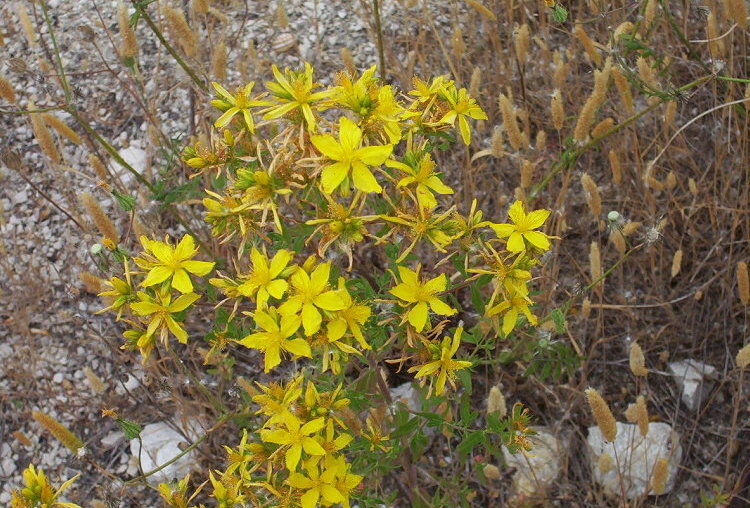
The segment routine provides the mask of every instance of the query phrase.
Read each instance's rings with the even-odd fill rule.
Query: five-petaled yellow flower
[[[433,193],[444,195],[454,193],[453,189],[444,184],[435,171],[435,164],[430,154],[426,153],[420,160],[414,162],[414,168],[410,165],[397,161],[390,160],[386,162],[386,166],[400,169],[409,175],[403,178],[397,183],[397,187],[408,187],[414,185],[416,192],[416,197],[419,204],[423,209],[434,209],[437,205],[437,201]]]
[[[355,123],[345,117],[341,117],[339,123],[339,142],[331,135],[319,135],[311,137],[311,143],[324,155],[335,162],[324,167],[321,174],[321,182],[323,191],[327,194],[332,194],[340,185],[342,195],[347,195],[349,191],[349,182],[350,178],[355,188],[363,192],[381,192],[382,188],[378,183],[370,170],[367,166],[378,166],[384,163],[392,153],[393,145],[368,146],[360,147],[362,140],[362,131]]]
[[[295,315],[280,315],[271,307],[268,312],[257,310],[253,316],[255,322],[262,330],[249,335],[237,342],[249,348],[258,349],[264,352],[264,372],[268,372],[281,363],[281,351],[285,351],[295,355],[310,358],[312,357],[310,346],[303,338],[291,339],[302,325],[299,317]]]
[[[190,293],[194,289],[188,272],[200,276],[204,276],[212,270],[215,264],[214,262],[197,261],[190,259],[198,253],[191,235],[185,235],[175,248],[169,244],[141,236],[140,240],[145,252],[154,255],[141,258],[135,258],[134,261],[142,268],[150,270],[141,286],[146,287],[161,283],[171,278],[171,287],[183,293]]]
[[[280,314],[296,314],[301,313],[302,324],[306,335],[310,336],[319,331],[322,321],[322,316],[319,309],[327,311],[336,311],[344,309],[346,305],[338,292],[328,288],[331,263],[327,262],[317,266],[310,275],[302,268],[295,271],[290,280],[294,293],[279,308]]]
[[[445,96],[450,104],[451,108],[440,120],[440,122],[456,126],[455,124],[458,119],[458,129],[465,145],[469,145],[471,140],[471,134],[467,118],[487,120],[488,118],[484,111],[477,105],[475,100],[470,96],[465,88],[458,90],[452,87],[445,90]]]
[[[319,468],[319,464],[315,461],[311,460],[306,462],[305,469],[307,476],[299,473],[292,473],[289,477],[288,482],[293,488],[304,490],[305,492],[300,499],[301,508],[313,508],[317,506],[320,499],[322,496],[325,507],[343,502],[344,498],[334,485],[338,468],[334,467],[325,467],[321,474]]]
[[[420,333],[428,322],[428,313],[430,309],[438,315],[449,316],[458,312],[435,296],[447,288],[447,278],[444,273],[425,282],[419,281],[419,266],[416,271],[402,266],[398,266],[399,275],[402,281],[390,290],[391,294],[404,301],[409,305],[415,304],[409,311],[407,315],[408,322]]]
[[[266,86],[271,93],[273,98],[280,103],[269,108],[264,115],[263,119],[273,119],[278,118],[298,109],[305,121],[310,132],[314,132],[316,128],[316,122],[311,105],[329,96],[332,92],[328,90],[313,93],[313,89],[319,87],[318,83],[313,82],[313,67],[306,62],[304,71],[297,71],[285,69],[283,74],[274,64],[272,70],[277,82],[267,82]]]
[[[363,349],[371,349],[362,332],[361,328],[370,316],[371,312],[370,308],[365,305],[358,305],[353,299],[347,290],[345,286],[343,278],[339,278],[338,285],[338,293],[342,300],[344,305],[342,309],[334,313],[335,318],[330,321],[327,328],[327,334],[329,342],[335,342],[342,338],[348,329],[356,339]]]
[[[178,313],[184,310],[201,297],[194,293],[183,294],[173,301],[171,291],[167,288],[163,288],[157,294],[157,299],[142,291],[138,292],[139,302],[131,304],[131,308],[136,315],[143,316],[150,316],[145,337],[151,337],[156,331],[160,330],[161,339],[166,340],[169,331],[183,344],[187,342],[188,334],[177,321],[173,318],[172,314]]]
[[[285,451],[285,463],[288,470],[292,472],[296,471],[303,450],[309,455],[320,456],[324,456],[326,452],[312,436],[325,427],[325,418],[321,417],[310,421],[302,425],[298,418],[290,414],[284,421],[285,429],[280,428],[278,429],[261,431],[261,438],[264,442],[268,442],[289,447]]]
[[[461,343],[462,327],[458,327],[453,337],[444,337],[440,346],[433,354],[437,359],[423,365],[410,368],[409,372],[417,371],[414,378],[420,378],[438,373],[435,384],[436,395],[442,395],[447,380],[455,390],[455,371],[463,369],[472,365],[472,362],[466,361],[454,360],[453,356],[457,351]],[[432,390],[432,379],[430,385]]]
[[[211,104],[225,112],[215,121],[214,127],[219,128],[224,127],[230,123],[234,116],[241,113],[245,124],[250,133],[254,133],[254,123],[250,107],[267,105],[268,103],[264,101],[249,98],[255,83],[251,82],[244,87],[238,88],[236,96],[234,96],[218,83],[212,82],[214,88],[221,98],[212,100]]]
[[[537,318],[531,312],[529,307],[532,303],[529,297],[522,292],[516,291],[512,291],[507,299],[492,307],[487,312],[487,316],[493,316],[499,314],[503,314],[503,318],[502,331],[506,336],[512,332],[516,325],[519,314],[523,313],[530,324],[537,325]]]
[[[266,308],[269,297],[281,299],[288,288],[288,282],[280,277],[287,267],[293,256],[292,252],[282,249],[277,252],[270,261],[267,256],[261,253],[257,248],[253,247],[250,254],[252,270],[249,274],[243,277],[244,281],[237,287],[237,291],[245,297],[255,297],[257,304],[257,309],[262,310]]]
[[[542,226],[549,216],[551,212],[543,209],[532,211],[527,214],[525,212],[523,203],[519,200],[512,204],[509,210],[509,216],[513,224],[504,223],[502,224],[490,224],[490,226],[500,238],[508,237],[507,244],[507,249],[509,252],[516,253],[526,250],[525,240],[535,247],[545,251],[550,248],[549,238],[546,234],[533,230]]]

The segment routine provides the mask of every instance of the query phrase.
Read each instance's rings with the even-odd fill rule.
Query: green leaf
[[[474,447],[478,446],[484,443],[486,439],[485,431],[481,430],[480,430],[470,432],[464,436],[461,442],[456,448],[457,451],[462,461],[466,459],[467,455],[472,451]]]
[[[565,315],[559,308],[552,311],[551,316],[555,325],[556,331],[558,334],[562,334],[565,330]]]
[[[113,188],[112,194],[115,198],[118,204],[123,211],[128,212],[132,211],[135,207],[136,202],[136,198],[127,194],[123,194],[114,189]]]
[[[136,438],[141,434],[142,428],[138,423],[128,420],[120,418],[117,418],[116,421],[125,435],[128,440],[131,440]]]
[[[568,12],[565,8],[560,5],[556,4],[552,9],[552,16],[553,20],[557,23],[563,23],[567,20]]]
[[[420,422],[420,418],[414,417],[409,420],[405,423],[398,427],[395,431],[391,433],[390,437],[393,439],[402,437],[408,435],[412,434],[418,427]]]

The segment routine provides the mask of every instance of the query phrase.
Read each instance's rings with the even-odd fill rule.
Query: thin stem
[[[53,26],[49,17],[45,1],[41,1],[40,4],[44,17],[46,23],[48,27],[54,50],[57,65],[60,75],[60,79],[65,93],[66,101],[70,104],[71,98],[71,94],[61,57],[59,47],[57,43]]]
[[[381,80],[386,81],[387,71],[385,62],[383,40],[382,28],[379,5],[379,0],[372,0],[372,3],[374,12],[378,51],[380,71]]]

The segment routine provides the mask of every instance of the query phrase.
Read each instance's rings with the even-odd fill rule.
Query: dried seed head
[[[104,383],[96,374],[91,368],[85,367],[83,370],[90,388],[96,394],[100,394],[104,392],[107,386]]]
[[[212,63],[212,69],[215,79],[219,81],[225,81],[227,77],[226,66],[227,68],[227,49],[224,41],[220,40],[214,47],[211,59]]]
[[[166,20],[167,27],[173,39],[187,56],[192,57],[196,56],[199,47],[197,35],[189,25],[182,11],[168,5],[163,5],[162,10]]]
[[[348,73],[353,74],[356,72],[356,66],[351,52],[348,48],[344,47],[340,49],[340,54],[342,61],[343,65]]]
[[[536,137],[535,146],[535,150],[541,152],[546,148],[547,142],[547,136],[546,131],[542,130],[538,130]]]
[[[643,21],[641,27],[641,33],[645,35],[653,22],[657,11],[657,0],[647,0],[646,7],[645,6]]]
[[[452,50],[454,56],[459,59],[465,54],[466,50],[466,46],[463,39],[463,35],[462,31],[460,27],[456,27],[453,33],[451,38]]]
[[[23,3],[19,1],[15,3],[15,8],[17,17],[28,42],[31,47],[37,47],[37,30],[35,29],[33,24]]]
[[[101,160],[97,156],[93,154],[89,154],[88,159],[89,164],[92,168],[98,179],[104,181],[108,181],[110,178],[110,176]]]
[[[529,43],[529,29],[528,25],[524,23],[514,31],[514,41],[516,57],[521,65],[525,62],[528,55]]]
[[[630,369],[633,374],[637,376],[645,376],[649,373],[645,366],[645,357],[641,347],[637,342],[633,342],[630,347],[629,358]]]
[[[666,180],[665,185],[667,189],[671,190],[675,188],[677,184],[677,177],[675,172],[674,171],[670,171],[667,176]]]
[[[83,40],[90,43],[96,41],[96,32],[88,25],[80,25],[77,27],[82,36]]]
[[[494,126],[493,133],[491,143],[491,150],[492,156],[496,158],[500,158],[505,152],[504,147],[504,143],[502,131],[502,127],[498,126]]]
[[[668,128],[673,126],[676,114],[677,102],[675,101],[668,101],[665,107],[664,118],[664,127]]]
[[[666,486],[668,471],[668,460],[665,458],[660,458],[655,462],[651,485],[653,490],[656,495],[660,495],[664,493]]]
[[[560,51],[555,50],[553,54],[553,63],[554,67],[553,76],[553,83],[556,88],[563,88],[570,70],[570,64],[566,62]]]
[[[612,457],[606,453],[602,453],[598,458],[597,465],[601,474],[604,475],[613,469],[614,465],[614,461]]]
[[[98,201],[88,192],[83,192],[79,197],[80,202],[86,209],[90,217],[101,234],[116,245],[119,241],[119,235],[114,225],[101,207]]]
[[[76,145],[80,145],[82,141],[76,132],[63,121],[51,113],[42,113],[42,116],[46,124],[62,136],[66,138],[74,144]]]
[[[626,250],[626,242],[621,230],[618,228],[613,228],[610,232],[609,237],[609,241],[615,248],[619,254],[623,255]]]
[[[79,278],[83,284],[86,291],[91,294],[98,295],[102,290],[102,279],[91,273],[86,271],[79,272]]]
[[[601,204],[601,197],[597,185],[587,173],[582,173],[581,180],[582,186],[585,192],[587,203],[592,213],[595,217],[599,217],[602,213]]]
[[[728,12],[729,18],[733,20],[743,31],[748,27],[748,12],[746,2],[746,0],[727,0]]]
[[[550,108],[554,128],[558,131],[562,129],[564,122],[564,110],[561,92],[559,89],[555,89],[552,95]]]
[[[595,125],[591,132],[591,136],[593,139],[597,139],[601,138],[614,126],[615,122],[613,118],[609,117]]]
[[[750,304],[750,280],[748,274],[748,267],[746,262],[742,261],[737,263],[737,278],[739,297],[743,305],[747,305]]]
[[[597,51],[593,42],[584,29],[582,23],[578,22],[575,27],[574,34],[583,47],[589,59],[598,66],[602,64],[601,54]]]
[[[492,464],[486,464],[483,469],[483,473],[485,477],[489,480],[493,481],[497,481],[501,479],[500,471],[498,467]]]
[[[610,150],[608,154],[608,158],[610,163],[610,167],[612,174],[613,181],[616,185],[620,185],[622,181],[622,174],[621,167],[618,155],[615,150]]]
[[[709,42],[708,43],[710,52],[713,58],[722,58],[725,53],[725,45],[723,39],[719,38],[719,33],[716,18],[713,12],[710,12],[707,17],[706,22],[706,36]]]
[[[527,189],[531,184],[533,177],[533,164],[528,160],[524,160],[521,165],[521,172],[520,184],[523,189]]]
[[[32,443],[29,439],[23,432],[19,431],[14,431],[12,434],[15,439],[21,444],[26,447],[31,447]]]
[[[590,316],[591,310],[591,303],[590,299],[588,297],[584,298],[584,299],[582,303],[581,310],[581,314],[584,318],[588,318]]]
[[[736,356],[736,362],[738,367],[742,369],[750,365],[750,343],[749,343],[740,349]]]
[[[698,194],[698,190],[697,185],[694,179],[692,177],[688,179],[688,186],[691,193],[695,196]]]
[[[635,403],[629,405],[625,412],[625,417],[629,422],[638,424],[640,434],[645,437],[648,433],[649,427],[649,419],[646,402],[644,396],[638,396]]]
[[[208,13],[209,5],[209,0],[192,0],[191,5],[192,13],[197,14],[204,15]]]
[[[626,21],[619,25],[615,30],[613,36],[614,41],[619,41],[621,35],[627,34],[631,32],[634,26],[632,22]]]
[[[508,140],[514,150],[519,151],[524,144],[524,137],[519,127],[517,120],[517,115],[514,107],[509,98],[501,93],[498,100],[499,106]]]
[[[624,236],[627,237],[631,235],[637,231],[640,227],[642,222],[632,221],[624,224],[622,230]]]
[[[29,117],[34,135],[43,153],[51,160],[55,163],[60,163],[62,158],[54,142],[52,135],[46,125],[40,113],[31,113]],[[33,104],[29,106],[33,108]]]
[[[502,392],[498,386],[493,386],[490,390],[487,399],[487,413],[489,414],[496,413],[497,417],[501,419],[507,415],[507,411],[506,400]]]
[[[132,26],[131,26],[128,14],[128,7],[120,0],[118,7],[118,23],[121,40],[121,43],[119,49],[120,57],[123,59],[130,59],[135,58],[138,50],[136,36]]]
[[[9,67],[13,72],[18,73],[22,73],[26,72],[28,68],[25,60],[15,57],[11,57],[7,62]]]
[[[16,104],[17,100],[15,92],[10,82],[1,76],[0,77],[0,98],[12,104]]]
[[[604,438],[609,442],[614,442],[617,434],[617,426],[613,415],[607,403],[601,396],[598,391],[593,388],[588,388],[585,391],[589,405],[599,428]]]
[[[32,418],[44,428],[50,432],[56,438],[66,447],[73,452],[77,453],[79,449],[83,448],[84,444],[79,438],[63,425],[55,419],[45,413],[38,411],[32,411]]]
[[[633,115],[635,111],[632,95],[630,89],[630,84],[620,68],[618,67],[613,67],[612,71],[613,79],[619,95],[625,107],[625,112],[629,115]]]
[[[285,29],[289,26],[289,21],[286,10],[284,7],[284,2],[278,1],[275,15],[276,21],[276,25],[278,28]]]
[[[479,66],[475,66],[472,72],[469,89],[469,95],[477,99],[479,95],[479,90],[481,82],[482,74],[481,68]]]
[[[672,262],[671,271],[671,277],[673,278],[678,275],[681,269],[682,258],[683,256],[683,251],[679,248],[674,254]]]
[[[602,276],[600,250],[598,242],[592,241],[590,248],[590,272],[592,283],[598,279]],[[594,287],[598,287],[600,291],[603,285],[603,279],[594,285]]]

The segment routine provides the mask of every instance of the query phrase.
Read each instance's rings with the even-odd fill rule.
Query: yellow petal
[[[365,164],[371,166],[378,166],[383,164],[391,154],[393,150],[393,145],[376,146],[368,146],[357,150],[357,157]]]
[[[172,287],[182,293],[188,293],[192,292],[193,286],[190,277],[185,269],[179,268],[174,272],[171,283]]]
[[[144,281],[142,282],[141,286],[148,287],[162,282],[174,274],[174,270],[168,267],[164,266],[158,266],[151,269]]]
[[[321,179],[322,190],[327,194],[331,194],[342,182],[348,175],[350,167],[350,163],[341,162],[337,162],[328,166],[327,166],[322,170]]]
[[[428,318],[428,307],[427,303],[423,302],[419,302],[409,311],[408,316],[408,321],[419,333],[423,330],[427,322]]]
[[[523,241],[523,237],[521,233],[514,231],[508,239],[507,244],[507,250],[512,253],[521,252],[525,250],[525,245]]]
[[[352,163],[353,170],[352,171],[352,176],[354,185],[358,190],[369,193],[372,192],[378,193],[382,192],[382,188],[368,168],[358,160]]]

